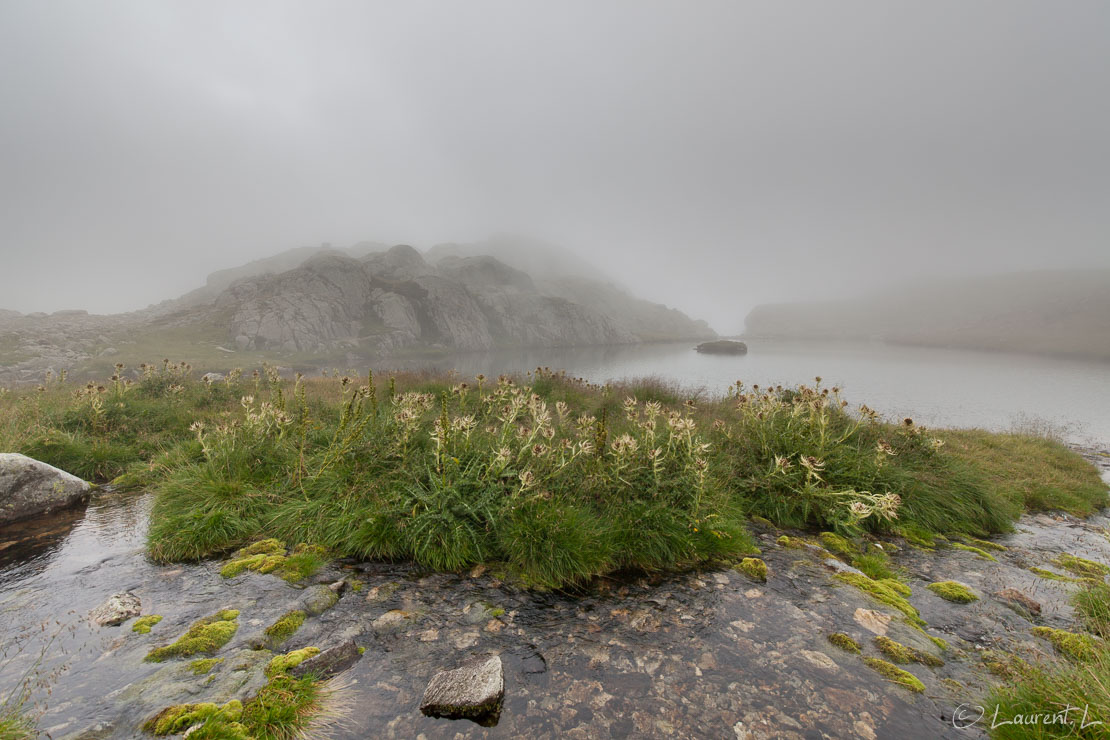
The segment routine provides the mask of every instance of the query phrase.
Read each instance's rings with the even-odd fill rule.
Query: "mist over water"
[[[749,341],[750,352],[739,357],[694,353],[688,343],[667,343],[632,346],[470,353],[415,364],[437,370],[456,370],[464,376],[510,372],[526,373],[538,367],[567,370],[567,374],[597,383],[654,377],[698,393],[720,395],[738,379],[751,386],[812,384],[818,374],[824,387],[839,387],[852,408],[864,403],[893,420],[911,417],[919,424],[934,427],[973,427],[999,431],[1049,432],[1075,443],[1110,444],[1110,417],[1098,401],[1110,387],[1110,364],[1095,361],[1016,354],[899,346],[879,343],[770,340]]]

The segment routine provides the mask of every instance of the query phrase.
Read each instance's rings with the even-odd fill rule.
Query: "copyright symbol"
[[[960,704],[953,713],[952,721],[953,727],[957,729],[963,729],[975,725],[984,716],[985,710],[983,706],[970,704]]]

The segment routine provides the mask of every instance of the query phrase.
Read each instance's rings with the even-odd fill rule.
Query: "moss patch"
[[[1067,553],[1063,553],[1054,560],[1053,563],[1081,577],[1092,578],[1102,578],[1110,573],[1110,566],[1073,555]]]
[[[888,680],[911,691],[920,693],[925,690],[924,684],[912,674],[884,660],[867,657],[863,657],[864,663]]]
[[[877,648],[892,661],[899,664],[918,663],[936,668],[945,664],[942,660],[932,655],[904,645],[884,636],[876,636],[875,641]]]
[[[823,547],[834,554],[851,558],[850,557],[858,551],[851,541],[842,536],[832,532],[821,532],[819,538]]]
[[[283,615],[274,623],[264,630],[265,635],[271,639],[274,645],[282,643],[294,634],[304,622],[306,618],[306,612],[299,610],[294,610],[288,612]]]
[[[183,704],[166,707],[143,724],[143,730],[155,735],[167,735],[181,733],[193,725],[217,718],[225,722],[236,722],[242,717],[243,705],[237,700],[232,700],[222,706],[212,703]]]
[[[1009,551],[1006,546],[991,541],[973,538],[966,538],[967,543],[985,550],[1002,551]]]
[[[907,597],[913,594],[909,586],[893,578],[884,578],[882,579],[877,579],[877,582],[883,585],[901,595]]]
[[[837,647],[848,652],[859,654],[861,651],[861,646],[858,642],[848,635],[844,633],[832,633],[827,636],[828,641]]]
[[[238,628],[237,618],[240,613],[236,610],[222,610],[216,614],[202,619],[193,624],[186,633],[170,645],[155,649],[146,656],[145,660],[151,662],[161,662],[172,657],[185,657],[201,653],[213,653],[228,642],[234,635]]]
[[[944,581],[928,584],[927,589],[946,600],[954,603],[967,604],[978,600],[980,598],[970,588],[954,581]]]
[[[1050,571],[1049,570],[1037,567],[1032,567],[1028,569],[1036,575],[1046,579],[1065,582],[1079,582],[1079,579],[1077,579]]]
[[[319,648],[315,647],[307,647],[296,650],[280,655],[275,656],[268,665],[265,671],[267,676],[273,676],[284,673],[308,659],[317,655],[321,652]]]
[[[885,584],[855,573],[838,573],[834,577],[855,587],[880,602],[901,612],[911,624],[921,626],[926,623],[921,619],[918,611],[899,593]]]
[[[768,572],[768,568],[765,562],[758,558],[748,557],[743,559],[735,567],[736,569],[755,581],[762,582],[766,582]]]
[[[981,659],[984,665],[989,672],[1001,678],[1009,679],[1017,677],[1028,671],[1029,665],[1020,657],[996,650],[986,650],[981,653]]]
[[[951,543],[951,546],[956,549],[971,552],[984,559],[996,562],[996,558],[981,548],[960,543]]]
[[[160,615],[148,615],[137,618],[131,628],[133,632],[143,634],[149,633],[154,625],[158,624],[164,618]]]
[[[206,658],[193,661],[189,664],[190,671],[195,675],[206,675],[210,670],[225,659],[222,658]]]
[[[782,535],[776,539],[777,544],[785,548],[796,549],[804,549],[808,543],[801,538],[795,537],[791,537],[786,535]]]
[[[1047,640],[1052,643],[1058,652],[1072,659],[1079,661],[1086,660],[1094,656],[1097,648],[1096,639],[1089,635],[1073,633],[1063,630],[1047,627],[1034,627],[1032,633],[1036,636]]]
[[[302,543],[296,546],[288,556],[280,540],[270,538],[241,549],[221,568],[220,575],[225,578],[233,578],[248,570],[264,574],[272,573],[291,583],[305,579],[315,573],[327,562],[324,554],[327,550],[321,546]]]

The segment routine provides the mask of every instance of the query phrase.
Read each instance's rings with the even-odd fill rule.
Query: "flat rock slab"
[[[113,595],[100,605],[89,612],[89,619],[99,626],[116,626],[131,618],[141,615],[141,603],[139,597],[129,592],[121,592]]]
[[[56,509],[72,505],[87,496],[91,486],[79,478],[47,464],[17,453],[0,453],[0,524],[27,518]]]
[[[324,651],[313,657],[306,660],[290,669],[289,674],[297,679],[311,673],[321,679],[330,678],[346,670],[355,664],[360,659],[361,655],[354,641],[348,640],[342,644]]]
[[[453,670],[441,671],[433,676],[424,693],[420,708],[421,712],[429,716],[456,719],[468,719],[487,726],[495,725],[500,714],[504,693],[504,672],[500,656],[472,660]]]

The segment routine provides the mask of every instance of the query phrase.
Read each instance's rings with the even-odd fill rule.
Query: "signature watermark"
[[[1054,711],[1031,712],[1008,715],[1002,715],[997,704],[989,717],[985,706],[965,703],[958,706],[952,715],[952,723],[955,728],[960,729],[971,727],[989,720],[989,728],[993,729],[1008,725],[1035,726],[1071,726],[1081,729],[1104,724],[1101,720],[1090,719],[1089,705],[1075,706],[1068,704],[1062,708]]]

